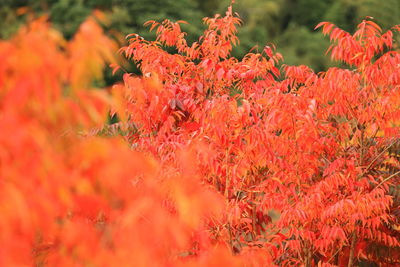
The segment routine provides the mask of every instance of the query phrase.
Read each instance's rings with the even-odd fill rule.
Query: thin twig
[[[341,248],[339,248],[329,259],[327,262],[328,263],[340,252]]]
[[[374,158],[364,171],[363,174],[365,174],[379,158],[385,153],[386,153],[389,148],[390,148],[400,140],[397,139],[395,140],[390,144],[386,147],[385,148],[385,149]]]
[[[400,171],[399,171],[395,173],[386,178],[377,185],[374,189],[378,188],[380,186],[384,183],[386,182],[397,175],[399,175],[400,173]]]

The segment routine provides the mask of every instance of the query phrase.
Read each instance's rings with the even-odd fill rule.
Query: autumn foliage
[[[43,20],[33,21],[10,40],[0,42],[0,212],[0,266],[355,266],[374,263],[380,266],[398,266],[400,262],[400,57],[392,37],[400,28],[396,26],[384,33],[370,18],[362,21],[353,35],[325,21],[316,26],[333,41],[329,51],[333,60],[342,62],[343,67],[316,73],[306,66],[280,66],[283,58],[272,45],[256,48],[241,60],[230,56],[233,46],[239,44],[236,33],[240,20],[230,6],[225,15],[203,19],[207,29],[197,42],[189,44],[180,28],[183,21],[148,22],[150,29],[156,31],[157,39],[150,42],[135,34],[128,36],[129,44],[119,51],[139,67],[141,76],[125,72],[122,81],[111,88],[92,88],[96,80],[101,79],[104,66],[110,64],[120,72],[116,59],[116,44],[104,34],[93,18],[88,19],[70,42],[66,41]],[[107,116],[119,118],[119,123],[107,124]]]

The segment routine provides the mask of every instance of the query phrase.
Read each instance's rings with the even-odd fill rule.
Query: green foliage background
[[[239,13],[244,22],[239,32],[240,46],[235,48],[234,55],[240,57],[256,46],[261,50],[268,42],[276,45],[278,52],[283,54],[286,64],[306,64],[318,71],[324,70],[331,65],[329,58],[323,55],[329,44],[328,40],[319,33],[313,30],[316,24],[322,21],[330,21],[349,31],[353,31],[358,23],[367,16],[372,16],[379,25],[386,29],[396,24],[400,24],[400,0],[394,0],[251,0],[236,0],[234,10]],[[84,19],[95,9],[106,11],[111,23],[105,27],[110,31],[124,34],[137,33],[146,38],[153,38],[154,34],[149,32],[142,24],[150,19],[160,21],[166,18],[173,20],[185,20],[191,24],[182,26],[188,32],[189,40],[194,42],[204,29],[201,19],[206,16],[212,16],[216,13],[223,13],[232,0],[217,1],[213,0],[0,0],[0,38],[7,38],[32,14],[38,15],[47,14],[55,27],[62,31],[66,38],[70,38]],[[29,7],[28,14],[18,16],[17,11],[21,7]]]

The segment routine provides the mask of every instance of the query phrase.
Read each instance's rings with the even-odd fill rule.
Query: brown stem
[[[252,229],[253,227],[252,232],[253,240],[255,240],[256,236],[256,217],[257,219],[256,214],[256,204],[254,203],[252,203]]]
[[[349,259],[348,263],[348,267],[352,267],[353,265],[354,257],[354,253],[357,237],[356,230],[354,230],[352,234],[352,238],[351,243]]]
[[[306,259],[305,266],[306,267],[311,267],[312,265],[312,261],[311,263],[312,255],[310,247],[309,249],[307,249]]]
[[[230,180],[229,163],[229,148],[228,150],[227,148],[225,157],[226,163],[226,174],[225,187],[224,196],[225,198],[229,198],[229,194]]]
[[[312,244],[306,241],[302,242],[301,241],[302,245],[304,258],[304,267],[311,267],[312,265]]]
[[[235,253],[233,242],[232,233],[230,224],[229,222],[227,226],[228,226],[229,240],[229,242],[232,254],[233,256]]]
[[[362,166],[363,166],[364,156],[365,149],[364,142],[364,126],[361,131],[361,146],[360,161],[359,165]]]

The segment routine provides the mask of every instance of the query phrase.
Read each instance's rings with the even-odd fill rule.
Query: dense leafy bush
[[[151,21],[147,24],[157,33],[157,41],[148,41],[138,35],[131,35],[127,46],[120,50],[140,68],[142,76],[125,73],[122,82],[106,90],[92,89],[95,79],[101,79],[103,64],[112,63],[115,71],[125,71],[116,64],[113,54],[115,45],[91,18],[82,24],[78,33],[69,42],[42,20],[31,23],[10,40],[0,42],[0,122],[3,127],[0,133],[0,229],[0,265],[79,266],[353,266],[363,261],[390,267],[400,263],[399,194],[400,116],[400,54],[393,50],[393,32],[384,32],[371,20],[362,21],[353,35],[325,22],[317,25],[332,41],[330,52],[333,59],[344,62],[350,68],[330,68],[326,72],[316,73],[306,65],[277,67],[283,57],[270,46],[247,54],[240,60],[229,55],[237,42],[236,27],[241,21],[229,8],[225,15],[204,19],[207,29],[197,42],[189,43],[179,26],[185,22]],[[106,125],[107,113],[111,107],[111,114],[121,119],[117,124]]]

